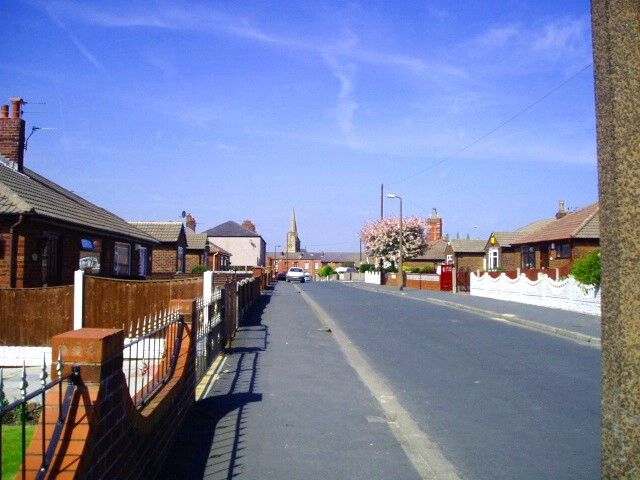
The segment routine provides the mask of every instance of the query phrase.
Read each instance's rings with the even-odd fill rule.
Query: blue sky
[[[0,56],[0,101],[18,95],[30,102],[24,108],[27,128],[42,127],[31,138],[24,164],[128,220],[179,220],[181,210],[194,213],[199,231],[229,220],[252,220],[270,248],[284,243],[292,211],[295,207],[303,249],[330,251],[357,251],[359,229],[380,214],[380,185],[404,198],[404,214],[426,217],[434,206],[444,219],[444,231],[452,236],[487,238],[491,231],[510,230],[555,214],[560,198],[572,209],[597,201],[597,164],[589,1],[391,1],[352,2],[227,1],[211,2],[2,2],[3,46]],[[385,214],[398,215],[398,201],[385,200]]]

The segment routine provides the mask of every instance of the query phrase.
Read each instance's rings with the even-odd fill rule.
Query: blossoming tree
[[[400,229],[399,218],[384,218],[384,219],[368,223],[361,231],[360,235],[366,250],[368,254],[380,258],[384,261],[397,264],[399,259]],[[421,254],[425,245],[425,240],[426,222],[422,219],[415,217],[407,217],[403,219],[403,248],[404,258],[410,258]]]

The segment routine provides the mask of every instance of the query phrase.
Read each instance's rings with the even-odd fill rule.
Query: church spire
[[[291,220],[290,229],[287,235],[287,252],[300,252],[300,241],[298,237],[296,218],[295,213],[295,209],[293,209],[292,217]]]
[[[293,209],[293,210],[290,227],[290,232],[295,233],[297,237],[297,226],[295,213],[295,209]]]

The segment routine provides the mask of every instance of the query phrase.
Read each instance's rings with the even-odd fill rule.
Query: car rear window
[[[301,272],[304,271],[300,268],[291,268],[290,271],[293,272]]]

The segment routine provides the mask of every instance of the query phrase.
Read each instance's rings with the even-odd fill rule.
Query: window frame
[[[556,258],[562,258],[564,259],[571,258],[571,244],[568,242],[562,242],[556,244]],[[563,249],[567,251],[563,252]]]
[[[119,276],[131,276],[131,246],[129,243],[116,241],[114,244],[114,262],[113,267],[114,271],[114,275]],[[119,249],[123,249],[126,248],[126,260],[127,260],[126,264],[120,263],[120,259],[122,255],[119,253]],[[121,266],[126,266],[126,272],[120,272]]]

